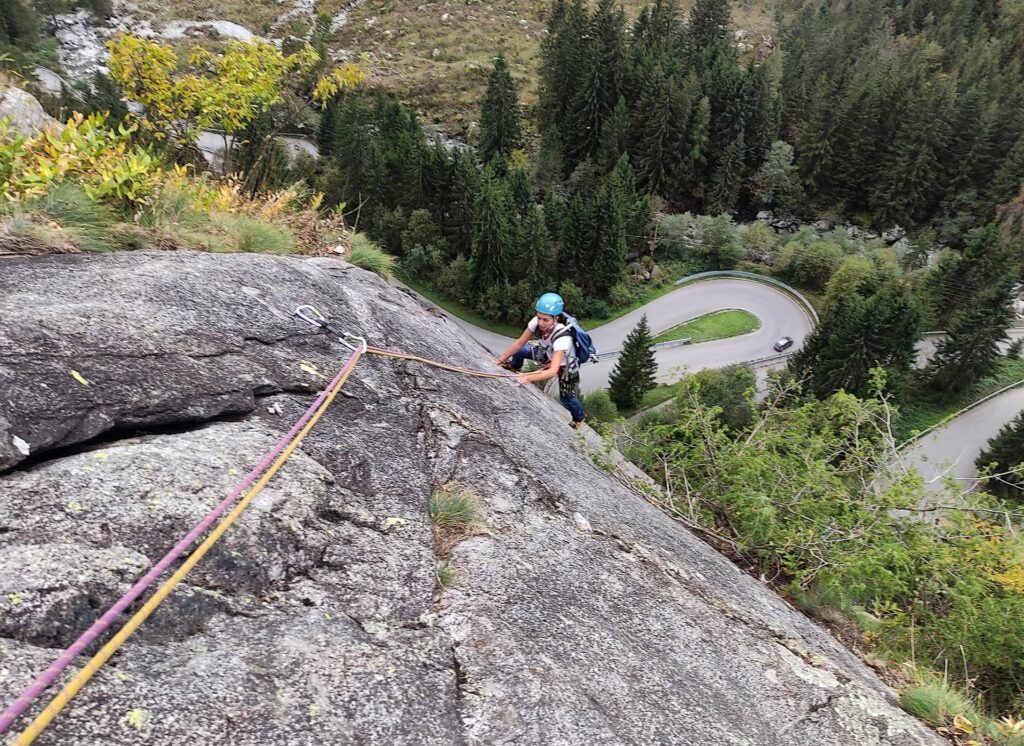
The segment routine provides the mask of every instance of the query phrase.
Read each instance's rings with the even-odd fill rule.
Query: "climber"
[[[520,385],[542,381],[558,376],[560,402],[572,415],[571,427],[578,430],[587,416],[579,399],[580,391],[579,358],[573,320],[563,314],[564,302],[560,295],[548,292],[541,296],[535,305],[536,314],[519,338],[494,362],[506,369],[517,372],[521,371],[525,359],[532,359],[542,366],[534,372],[516,376]]]

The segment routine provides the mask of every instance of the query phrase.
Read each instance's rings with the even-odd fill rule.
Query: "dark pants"
[[[579,399],[580,393],[580,382],[578,370],[568,370],[569,366],[563,366],[558,377],[559,387],[559,399],[562,404],[570,413],[574,422],[581,422],[585,416],[583,407]],[[542,364],[547,363],[547,359],[541,360],[537,358],[537,351],[533,345],[527,343],[509,359],[509,365],[518,372],[522,367],[525,360],[529,359],[537,361]]]

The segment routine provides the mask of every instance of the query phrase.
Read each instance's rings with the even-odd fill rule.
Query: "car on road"
[[[776,341],[774,344],[774,350],[778,352],[784,351],[793,345],[794,339],[788,336],[784,336]]]

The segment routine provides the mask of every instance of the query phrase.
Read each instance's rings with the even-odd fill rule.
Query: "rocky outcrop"
[[[943,742],[897,707],[891,692],[839,643],[648,503],[635,473],[568,428],[563,411],[533,388],[460,376],[417,364],[369,356],[293,458],[195,571],[39,739],[38,743],[425,744],[939,744]],[[292,318],[293,307],[310,302],[373,343],[469,367],[487,367],[489,356],[457,328],[374,276],[335,260],[233,255],[138,253],[0,259],[0,524],[0,699],[8,700],[232,487],[305,407],[345,357],[341,346]],[[457,582],[442,591],[428,505],[432,493],[445,484],[475,493],[486,529],[456,545],[448,559]]]
[[[16,87],[0,87],[0,120],[6,119],[9,130],[14,133],[28,137],[36,135],[42,130],[50,127],[55,128],[60,126],[56,120],[45,113],[38,101],[30,94]]]

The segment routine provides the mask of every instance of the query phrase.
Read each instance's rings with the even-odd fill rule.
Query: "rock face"
[[[20,135],[27,136],[34,136],[47,127],[57,128],[61,125],[43,110],[38,101],[30,94],[16,87],[0,87],[0,119],[7,119],[10,130]]]
[[[481,380],[401,361],[368,355],[301,448],[186,581],[54,722],[37,743],[426,744],[942,744],[940,739],[896,707],[891,692],[839,643],[652,506],[629,482],[641,477],[569,429],[558,403],[509,381]],[[228,491],[301,412],[346,357],[342,346],[291,317],[292,308],[309,302],[374,344],[470,367],[488,367],[488,354],[459,331],[377,277],[335,260],[231,255],[139,253],[0,259],[0,633],[0,700],[9,701]],[[457,544],[446,561],[458,573],[455,584],[441,591],[428,501],[442,484],[476,494],[487,531]]]

